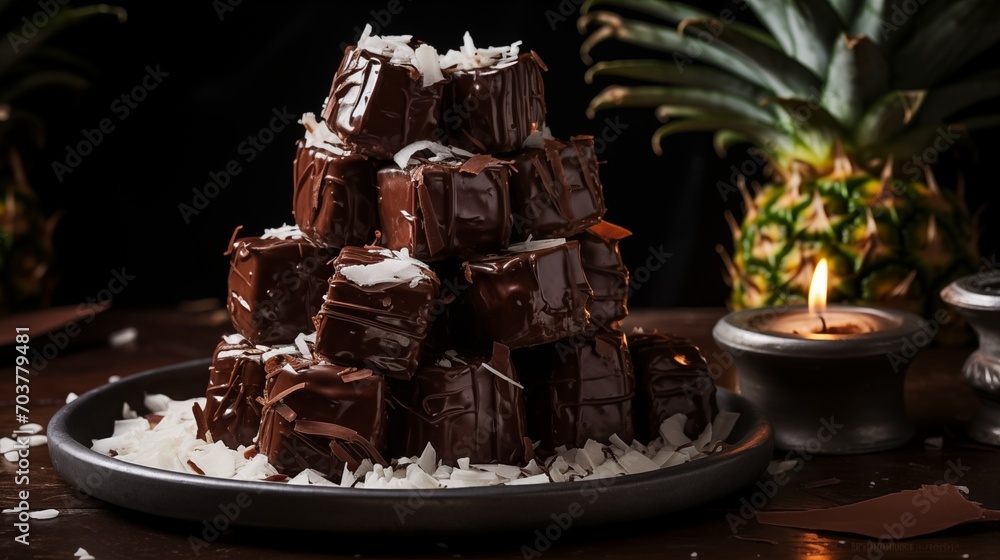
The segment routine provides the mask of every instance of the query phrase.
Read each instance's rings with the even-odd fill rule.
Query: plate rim
[[[271,483],[265,481],[225,479],[172,471],[129,463],[94,451],[73,437],[69,432],[67,421],[90,407],[92,403],[109,392],[127,391],[126,385],[140,387],[151,379],[204,367],[207,384],[209,359],[202,358],[145,370],[112,383],[93,388],[58,410],[50,420],[47,431],[53,465],[61,477],[75,489],[79,488],[76,476],[68,476],[65,471],[72,462],[140,481],[146,479],[162,484],[177,484],[189,491],[222,492],[250,492],[294,499],[310,498],[319,501],[331,499],[372,499],[389,503],[404,503],[415,498],[422,501],[441,505],[468,500],[516,499],[528,496],[541,500],[552,499],[558,500],[579,494],[585,483],[573,482],[530,485],[415,490],[411,489],[369,489]],[[745,454],[767,448],[768,459],[773,453],[773,429],[761,410],[743,397],[720,387],[718,392],[727,400],[736,399],[740,406],[753,412],[749,430],[727,450],[681,465],[644,473],[601,479],[601,485],[609,489],[618,488],[625,491],[668,478],[679,478],[687,474],[737,461]],[[179,516],[110,499],[102,484],[95,489],[87,489],[88,494],[101,500],[131,509],[173,518],[201,520],[202,516]],[[767,468],[764,460],[759,472],[754,473],[755,479]]]

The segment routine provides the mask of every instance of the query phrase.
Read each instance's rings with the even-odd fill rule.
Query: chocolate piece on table
[[[382,51],[388,54],[376,54],[362,47],[349,47],[334,78],[329,96],[323,112],[323,118],[329,127],[360,153],[383,159],[391,159],[401,148],[419,140],[436,139],[440,133],[439,126],[443,81],[425,86],[423,76],[415,67],[408,64],[393,64],[391,51]]]
[[[508,184],[509,169],[506,163],[482,154],[463,161],[433,163],[429,162],[409,166],[405,169],[385,168],[378,172],[378,205],[384,245],[394,250],[407,249],[414,258],[427,260],[455,256],[468,256],[501,250],[508,246],[512,224]]]
[[[227,254],[231,256],[227,305],[234,328],[254,344],[269,344],[292,341],[299,333],[313,331],[312,318],[319,309],[333,268],[328,262],[338,253],[334,249],[318,247],[309,243],[298,228],[288,226],[265,231],[263,236],[241,238],[232,243]]]
[[[635,373],[638,385],[637,396],[637,415],[640,438],[656,438],[662,421],[678,413],[687,415],[684,432],[689,438],[696,439],[718,413],[716,398],[716,388],[707,367],[707,363],[697,347],[688,340],[672,335],[653,332],[649,333],[632,333],[628,339],[635,366]]]
[[[548,354],[547,359],[539,359],[541,352],[532,350],[531,361],[518,359],[517,363],[524,369],[530,369],[521,375],[529,389],[529,431],[532,439],[541,440],[543,449],[552,450],[558,446],[583,447],[588,438],[606,444],[615,433],[626,443],[631,443],[635,437],[633,401],[635,394],[635,381],[632,362],[624,333],[603,329],[589,337],[572,337],[544,347]]]
[[[573,136],[567,142],[545,138],[543,148],[525,150],[511,156],[517,172],[511,175],[510,185],[514,227],[513,240],[570,237],[599,222],[605,211],[603,188],[600,181],[593,137],[587,136]]]
[[[293,476],[306,468],[311,468],[334,480],[339,478],[345,465],[354,471],[364,459],[383,464],[387,420],[385,378],[373,375],[371,371],[302,359],[294,356],[279,355],[269,359],[265,365],[267,373],[262,418],[257,446],[274,467],[284,474]]]
[[[466,280],[470,285],[463,294],[462,304],[473,317],[472,322],[483,340],[500,342],[511,348],[518,348],[551,342],[583,332],[591,326],[587,309],[593,297],[582,266],[578,242],[559,239],[524,243],[509,246],[509,253],[468,261],[464,264]]]
[[[340,142],[324,123],[316,121],[312,114],[308,113],[302,117],[307,128],[306,138],[298,140],[294,168],[293,213],[297,224],[309,238],[321,244],[332,247],[357,246],[372,242],[377,226],[375,178],[375,162],[366,156],[349,151],[345,145],[323,141],[327,139]]]
[[[594,300],[589,309],[593,323],[614,328],[628,315],[627,300],[629,292],[629,272],[623,262],[618,245],[619,241],[631,235],[630,231],[603,220],[573,238],[580,243],[581,258],[588,282],[594,292]]]
[[[524,464],[526,425],[523,392],[511,362],[508,348],[495,343],[492,358],[473,357],[452,352],[440,355],[423,363],[411,381],[394,386],[392,393],[394,441],[399,445],[391,451],[393,456],[419,456],[427,443],[433,444],[438,458],[453,467],[460,458],[467,457],[474,463]]]
[[[423,345],[433,319],[431,311],[439,294],[439,279],[425,264],[409,257],[405,251],[397,252],[381,248],[345,247],[334,261],[335,272],[330,279],[327,297],[315,318],[316,338],[314,353],[337,364],[373,369],[378,374],[407,379],[415,372]]]
[[[514,60],[498,61],[494,65],[465,69],[458,67],[445,71],[452,78],[445,84],[443,122],[450,144],[475,153],[494,153],[520,150],[529,135],[544,128],[546,109],[542,71],[548,69],[534,51],[521,54]]]
[[[203,415],[207,429],[214,441],[222,441],[227,447],[235,449],[241,445],[249,447],[258,433],[261,417],[261,404],[257,399],[262,397],[266,375],[261,356],[265,353],[240,335],[228,335],[216,348],[209,371],[210,377],[206,395],[206,404]]]

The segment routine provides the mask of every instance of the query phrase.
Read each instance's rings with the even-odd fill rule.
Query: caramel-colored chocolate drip
[[[588,282],[594,293],[594,299],[589,309],[592,323],[614,327],[628,316],[627,301],[629,290],[629,271],[625,266],[619,250],[619,240],[632,234],[628,230],[605,222],[601,222],[573,238],[580,243],[581,258]]]

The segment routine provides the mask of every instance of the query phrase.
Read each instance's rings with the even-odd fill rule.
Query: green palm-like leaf
[[[963,80],[930,90],[920,110],[916,116],[915,124],[919,126],[943,122],[951,115],[965,108],[995,97],[1000,97],[1000,68],[979,73]]]
[[[830,0],[831,7],[837,12],[840,17],[841,21],[847,24],[854,21],[856,13],[862,1],[863,0]]]
[[[7,40],[0,43],[0,74],[6,71],[19,57],[23,57],[55,35],[74,26],[82,24],[92,19],[113,17],[120,21],[125,21],[126,11],[120,7],[101,4],[74,8],[64,8],[54,14],[44,26],[40,27],[37,34],[31,38],[23,37],[23,41],[13,38],[8,34]]]
[[[847,129],[853,128],[862,115],[863,111],[889,89],[889,67],[880,50],[871,40],[864,36],[849,37],[843,36],[835,42],[834,53],[826,76],[825,85],[821,98],[822,105]]]
[[[884,0],[860,0],[850,24],[849,29],[851,35],[864,35],[877,44],[882,44],[886,39],[885,15],[888,2]]]
[[[871,147],[885,142],[902,132],[918,112],[926,96],[926,91],[895,91],[884,96],[872,106],[860,120],[854,132],[854,143],[859,147]]]
[[[763,99],[769,96],[769,92],[721,70],[705,66],[695,65],[680,67],[672,62],[656,60],[618,60],[597,62],[585,73],[585,81],[590,84],[596,76],[615,76],[656,83],[702,87],[710,87],[749,99]]]
[[[665,105],[686,107],[722,112],[770,125],[775,119],[772,111],[748,100],[725,92],[711,89],[691,88],[675,88],[655,86],[637,86],[633,87],[611,86],[600,93],[592,100],[587,110],[588,115],[592,118],[596,111],[609,108],[628,107],[653,107]]]
[[[818,77],[824,76],[830,58],[831,48],[837,37],[845,29],[843,21],[840,16],[826,0],[749,0],[749,4],[758,18],[776,39],[783,51],[809,69]]]
[[[751,122],[722,118],[691,118],[663,125],[654,132],[652,139],[653,150],[658,154],[662,154],[662,142],[666,137],[680,133],[728,130],[735,134],[740,134],[753,140],[754,144],[762,148],[769,154],[777,158],[792,152],[794,143],[790,137],[769,127]]]
[[[901,89],[924,89],[936,84],[970,60],[997,42],[1000,32],[1000,3],[977,0],[952,0],[940,14],[935,24],[910,37],[892,56],[894,87]]]
[[[36,73],[16,82],[9,87],[0,88],[0,102],[9,102],[41,88],[60,88],[81,90],[89,86],[89,82],[80,76],[67,72],[41,72]]]
[[[697,34],[704,41],[721,50],[726,49],[732,56],[741,58],[752,68],[754,81],[760,83],[781,97],[806,96],[818,90],[820,83],[818,78],[807,68],[778,50],[753,41],[738,33],[732,31],[729,27],[714,19],[687,19],[678,26],[678,30],[686,35]]]

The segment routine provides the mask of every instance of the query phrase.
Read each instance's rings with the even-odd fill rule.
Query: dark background
[[[293,142],[303,134],[301,126],[292,122],[249,163],[239,145],[268,125],[274,109],[319,112],[346,43],[353,42],[367,21],[384,34],[411,33],[443,50],[459,46],[463,31],[470,31],[479,46],[506,44],[520,38],[550,66],[546,77],[548,120],[556,136],[611,133],[605,118],[627,125],[601,154],[608,220],[630,228],[636,235],[622,243],[627,265],[633,269],[644,262],[650,248],[662,248],[674,255],[632,298],[633,307],[722,305],[728,297],[716,244],[732,247],[724,210],[741,215],[738,197],[722,198],[714,184],[731,176],[730,166],[747,159],[743,152],[721,159],[713,152],[709,133],[669,138],[662,157],[652,154],[649,138],[658,125],[650,109],[606,112],[589,121],[584,111],[590,98],[611,81],[585,85],[579,47],[584,36],[575,29],[579,2],[506,1],[502,2],[441,2],[398,0],[399,14],[388,14],[389,2],[244,2],[219,15],[216,8],[226,0],[179,6],[166,2],[119,2],[130,14],[125,24],[103,21],[68,34],[62,40],[94,64],[95,88],[68,100],[64,97],[42,108],[50,118],[48,146],[33,162],[30,176],[48,211],[65,210],[56,233],[61,279],[56,303],[79,302],[107,286],[112,270],[124,269],[136,279],[115,300],[116,305],[162,305],[224,294],[228,261],[223,254],[234,227],[242,224],[246,235],[291,222]],[[981,250],[987,255],[995,253],[997,182],[991,163],[997,143],[991,134],[976,133],[971,138],[980,151],[956,148],[945,153],[947,160],[961,154],[972,209],[983,208]],[[178,209],[234,158],[243,170],[187,225]],[[62,181],[57,181],[51,162],[66,160],[68,146],[76,145],[106,117],[116,126]],[[111,103],[141,83],[150,65],[170,74],[122,120]],[[639,58],[648,53],[609,42],[595,49],[595,59]],[[692,2],[714,13],[735,3],[731,0]],[[996,48],[974,64],[995,66]],[[951,166],[947,166],[939,181],[952,184]]]

